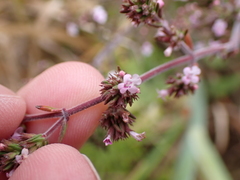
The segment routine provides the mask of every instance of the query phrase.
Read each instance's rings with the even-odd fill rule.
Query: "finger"
[[[13,180],[51,180],[55,179],[60,180],[64,180],[68,179],[75,180],[94,180],[99,179],[95,169],[89,161],[85,157],[85,156],[81,154],[75,149],[69,146],[61,144],[51,144],[39,149],[33,153],[29,155],[15,171],[10,179]]]
[[[26,109],[26,105],[23,99],[19,96],[18,96],[13,92],[5,87],[1,85],[0,86],[0,139],[8,138],[13,134],[14,130],[18,127],[22,120],[25,114]]]
[[[35,78],[18,92],[25,100],[27,104],[27,113],[37,113],[41,112],[34,107],[37,105],[47,105],[49,106],[63,108],[63,107],[68,108],[87,101],[99,96],[100,83],[103,79],[102,75],[95,69],[89,65],[84,63],[76,62],[65,62],[52,67],[41,74]],[[92,107],[87,109],[75,115],[71,116],[69,121],[67,131],[62,142],[78,148],[86,141],[93,132],[97,126],[102,112],[105,108],[102,104]],[[48,119],[46,120],[36,121],[27,123],[27,127],[29,132],[38,133],[42,133],[48,129],[57,119]],[[57,140],[59,133],[57,132],[51,137],[50,142],[57,142]]]

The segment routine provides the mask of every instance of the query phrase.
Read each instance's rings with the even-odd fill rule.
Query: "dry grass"
[[[82,0],[70,1],[61,1],[55,0],[49,1],[37,0],[27,1],[14,0],[10,1],[1,1],[0,4],[0,83],[14,90],[16,90],[33,77],[54,64],[65,61],[77,60],[90,63],[93,58],[102,47],[105,40],[100,34],[107,34],[107,29],[109,37],[113,33],[108,29],[99,25],[92,20],[91,13],[93,7],[99,3],[98,1],[86,1]],[[77,24],[79,29],[79,34],[73,37],[68,34],[66,30],[66,26],[68,22],[73,22]]]

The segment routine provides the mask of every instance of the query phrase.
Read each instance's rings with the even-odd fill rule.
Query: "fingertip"
[[[103,79],[103,77],[96,69],[89,65],[85,63],[75,61],[71,61],[58,64],[48,69],[33,79],[26,85],[18,91],[18,94],[26,100],[27,104],[27,113],[34,113],[41,112],[34,107],[37,105],[47,105],[55,107],[61,107],[63,106],[70,107],[82,100],[82,101],[90,99],[99,95],[100,83]]]
[[[74,180],[95,180],[100,179],[96,172],[92,166],[80,152],[74,148],[70,146],[62,144],[52,144],[43,147],[39,149],[33,153],[29,155],[27,159],[23,161],[23,162],[16,170],[10,180],[44,180],[50,180],[54,179],[63,180],[69,179]]]
[[[100,83],[103,79],[103,76],[94,68],[86,63],[76,62],[65,62],[56,65],[50,68],[35,78],[18,92],[25,100],[27,104],[27,113],[39,113],[41,112],[34,107],[37,105],[45,105],[60,108],[70,108],[88,101],[99,96],[100,96]],[[94,131],[98,125],[101,114],[106,108],[103,104],[99,104],[89,108],[70,117],[67,130],[63,140],[63,143],[79,148],[89,137]],[[39,121],[27,123],[28,132],[35,133],[44,133],[57,119],[47,119]],[[51,143],[57,142],[59,133],[57,131],[50,139]]]
[[[0,136],[1,139],[8,138],[15,130],[18,127],[22,120],[25,114],[26,110],[26,105],[23,99],[19,96],[18,96],[13,92],[7,88],[1,85],[0,86],[0,133],[1,131]]]

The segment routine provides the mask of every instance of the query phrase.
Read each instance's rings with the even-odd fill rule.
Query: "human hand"
[[[101,74],[97,70],[86,64],[77,62],[67,62],[56,65],[50,68],[35,78],[22,88],[15,94],[10,90],[0,85],[0,139],[9,138],[21,122],[26,112],[30,114],[41,112],[34,107],[37,105],[45,105],[60,108],[68,108],[87,101],[98,96],[99,96],[99,85],[103,78]],[[73,179],[83,179],[90,180],[99,178],[94,168],[89,160],[76,149],[80,148],[93,132],[98,125],[101,113],[105,108],[101,103],[76,114],[70,117],[68,125],[67,131],[61,144],[52,144],[42,147],[28,156],[15,171],[10,179],[13,180],[38,180],[42,179],[46,180],[55,179],[62,180]],[[26,123],[28,132],[37,134],[45,132],[57,119],[46,119]],[[51,144],[57,142],[59,132],[55,132],[50,139]],[[5,174],[1,173],[0,178],[2,180],[6,179]]]

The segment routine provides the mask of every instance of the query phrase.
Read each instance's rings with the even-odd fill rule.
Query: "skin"
[[[102,75],[94,68],[86,64],[78,62],[65,62],[52,67],[33,79],[16,93],[13,92],[5,87],[0,85],[0,139],[8,138],[13,134],[14,130],[18,127],[26,113],[41,113],[41,111],[35,108],[36,105],[45,105],[60,108],[68,108],[82,103],[99,96],[100,83],[103,79]],[[59,131],[56,131],[50,138],[50,144],[39,149],[28,156],[16,170],[10,179],[13,180],[43,180],[57,179],[59,180],[78,179],[94,180],[99,178],[94,168],[88,158],[80,153],[77,149],[81,147],[91,135],[98,125],[101,114],[106,108],[102,103],[71,116],[69,121],[67,131],[61,144],[57,143]],[[37,134],[45,132],[57,119],[45,119],[26,123],[28,132]],[[7,179],[4,173],[0,173],[0,180]]]

